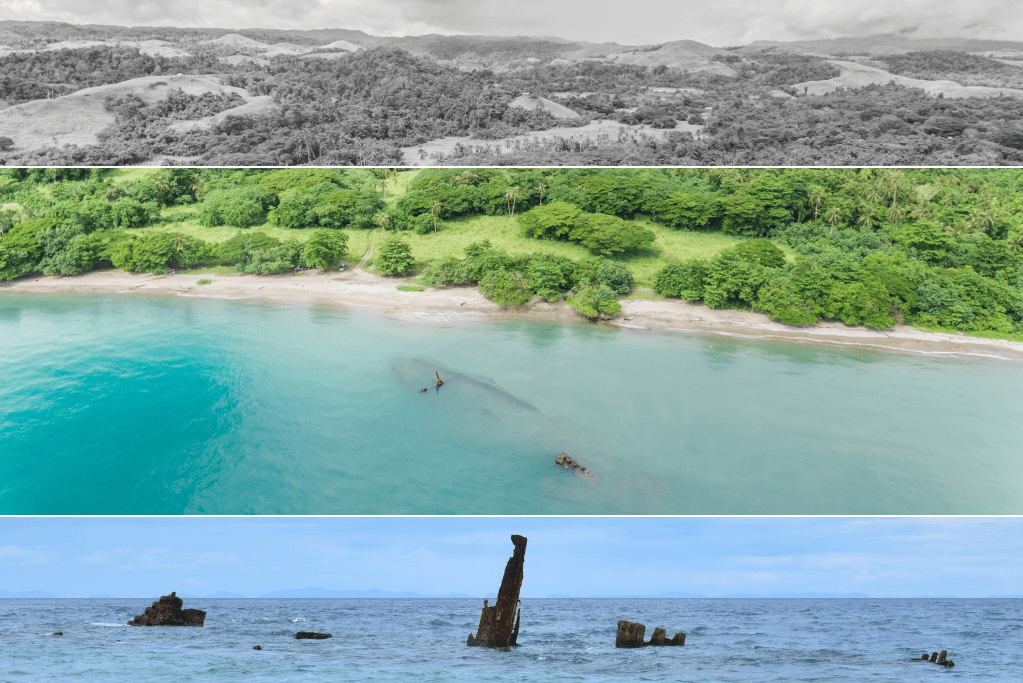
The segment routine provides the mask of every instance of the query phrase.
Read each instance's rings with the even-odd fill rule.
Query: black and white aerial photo
[[[150,165],[229,166],[354,165],[364,166],[699,165],[930,165],[1021,165],[1023,159],[1023,40],[1023,6],[1004,0],[870,0],[821,1],[802,0],[516,0],[181,0],[138,2],[131,0],[0,0],[0,164],[20,166]]]

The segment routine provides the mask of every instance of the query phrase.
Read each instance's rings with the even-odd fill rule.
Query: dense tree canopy
[[[389,174],[327,169],[289,170],[227,169],[153,171],[121,179],[105,169],[0,169],[0,200],[9,205],[0,216],[0,278],[11,279],[37,272],[69,275],[109,266],[152,271],[220,264],[253,273],[281,272],[302,266],[330,268],[342,257],[349,230],[363,228],[395,232],[372,250],[377,272],[406,275],[421,267],[423,282],[432,286],[475,285],[498,303],[513,305],[538,297],[548,301],[569,300],[581,311],[610,314],[605,289],[616,296],[628,293],[636,281],[633,267],[645,259],[662,259],[641,281],[663,294],[713,306],[758,310],[785,324],[806,325],[828,318],[882,329],[899,323],[993,335],[1023,335],[1023,171],[950,169],[508,169],[432,169],[414,176],[406,193],[385,201],[378,181]],[[515,239],[536,243],[536,251],[508,249],[477,239],[458,254],[416,260],[408,240],[430,240],[441,215],[448,216],[440,231],[490,221],[519,230]],[[673,259],[667,249],[670,235],[717,233],[714,250]],[[201,225],[226,226],[233,207],[249,204],[256,213],[236,223],[237,235],[206,240]],[[511,217],[510,188],[521,211]],[[175,227],[192,217],[189,234]],[[282,240],[280,227],[301,238]]]

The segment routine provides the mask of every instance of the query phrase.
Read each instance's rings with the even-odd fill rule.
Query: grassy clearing
[[[404,284],[397,287],[398,291],[415,292],[421,292],[425,291],[425,287],[418,286],[412,285],[406,285]]]
[[[195,217],[179,222],[161,223],[141,228],[126,231],[137,235],[149,232],[176,232],[214,243],[219,243],[231,238],[240,232],[261,232],[282,240],[291,238],[303,242],[307,241],[315,230],[311,229],[288,229],[276,227],[268,223],[243,230],[226,226],[206,227],[199,224],[197,218],[197,211],[195,206],[170,206],[161,212],[161,217],[168,218],[185,213],[193,213]],[[340,230],[348,236],[347,258],[361,258],[368,244],[370,231],[353,229]]]
[[[400,233],[410,242],[414,258],[420,262],[444,259],[450,256],[464,259],[464,249],[475,241],[490,240],[494,247],[516,255],[543,252],[565,255],[576,260],[589,254],[588,250],[576,244],[532,239],[523,235],[520,226],[509,216],[473,216],[441,222],[438,233],[419,235],[409,232]]]
[[[638,287],[632,289],[627,296],[620,298],[624,300],[661,301],[666,301],[669,299],[652,289],[644,287]]]
[[[418,235],[408,232],[401,234],[410,242],[414,258],[420,263],[452,257],[464,258],[464,248],[473,242],[488,239],[495,247],[516,255],[522,255],[543,252],[562,255],[577,260],[592,254],[588,249],[570,242],[538,240],[526,236],[516,221],[510,216],[475,216],[443,222],[437,234]],[[707,259],[740,242],[743,238],[721,234],[678,231],[645,221],[639,223],[654,232],[657,237],[653,245],[642,250],[638,254],[619,258],[633,272],[638,286],[651,286],[654,274],[671,260],[697,257]],[[781,246],[789,260],[794,260],[794,252],[786,246]]]
[[[111,170],[109,176],[112,181],[116,183],[120,183],[139,180],[147,178],[156,173],[159,169],[140,167],[142,168],[120,168]]]

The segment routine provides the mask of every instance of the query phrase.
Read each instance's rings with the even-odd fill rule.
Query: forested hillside
[[[174,268],[215,267],[267,274],[303,267],[330,268],[347,255],[361,256],[372,230],[381,237],[370,261],[378,274],[419,275],[421,285],[473,285],[501,305],[521,304],[536,296],[552,301],[563,298],[591,319],[615,314],[622,295],[679,297],[714,307],[758,310],[787,325],[809,325],[825,318],[882,329],[901,323],[992,336],[1023,337],[1023,171],[943,169],[669,169],[643,170],[559,169],[432,169],[427,171],[307,169],[263,170],[213,169],[115,170],[54,168],[0,170],[0,279],[11,279],[37,272],[67,276],[100,267],[152,272]]]
[[[867,62],[896,75],[1007,89],[1004,97],[937,97],[918,88],[878,84],[809,96],[796,84],[835,78],[840,71],[825,57],[782,51],[749,52],[717,50],[714,64],[732,73],[634,65],[610,58],[565,58],[580,46],[556,41],[429,36],[387,41],[364,36],[357,52],[327,45],[310,55],[312,36],[250,31],[236,41],[216,42],[213,31],[185,35],[173,29],[123,30],[116,38],[137,42],[0,54],[0,111],[0,163],[11,165],[125,165],[158,161],[168,165],[395,165],[410,162],[405,152],[429,141],[459,139],[459,144],[424,161],[440,165],[1017,165],[1023,162],[1023,65],[945,49],[879,57]],[[88,88],[139,78],[174,74],[208,75],[267,100],[258,107],[192,105],[202,94],[182,93],[171,107],[149,101],[142,93],[107,97],[105,107],[115,121],[94,135],[95,144],[63,141],[60,132],[29,134],[13,111],[19,104],[44,102]],[[545,140],[516,137],[543,130],[584,127],[590,121],[613,121],[623,126],[618,136],[589,135],[568,130]],[[512,103],[524,93],[570,108],[579,117],[562,120],[541,109],[524,109]],[[88,31],[56,26],[51,37],[88,37]],[[82,115],[66,97],[61,100],[69,118]],[[19,41],[36,47],[46,44],[39,36]],[[246,36],[256,36],[290,43],[264,44]],[[141,40],[178,42],[143,47]]]

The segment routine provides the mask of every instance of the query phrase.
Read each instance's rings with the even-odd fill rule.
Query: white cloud
[[[34,565],[47,563],[59,558],[48,551],[33,547],[12,545],[0,546],[0,564],[7,564]]]
[[[757,0],[635,0],[625,3],[614,0],[519,0],[515,2],[479,0],[0,0],[0,16],[10,19],[134,25],[167,25],[232,28],[358,28],[377,35],[413,35],[433,32],[508,35],[554,35],[578,40],[615,41],[627,44],[653,43],[686,38],[721,46],[759,40],[789,40],[904,32],[923,37],[953,36],[1016,40],[1023,34],[1023,4],[1013,0]]]

